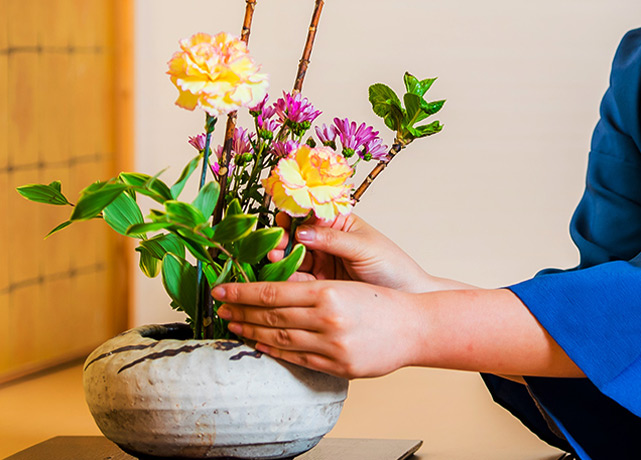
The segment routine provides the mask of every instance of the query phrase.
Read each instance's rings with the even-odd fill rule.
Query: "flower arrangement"
[[[64,196],[59,180],[48,184],[30,184],[17,188],[20,194],[31,201],[73,207],[70,218],[49,232],[49,236],[76,222],[102,218],[117,233],[138,239],[139,267],[148,277],[160,275],[173,307],[186,313],[195,338],[229,338],[231,334],[223,320],[216,315],[218,306],[209,293],[213,287],[224,282],[285,281],[298,269],[305,255],[305,248],[302,244],[289,245],[282,260],[272,263],[265,257],[282,240],[284,229],[275,226],[275,214],[280,211],[292,217],[291,232],[310,215],[326,222],[349,213],[370,185],[396,155],[413,140],[437,133],[443,128],[438,121],[419,124],[440,110],[445,101],[428,102],[424,96],[436,79],[419,80],[407,72],[404,76],[405,92],[402,99],[388,86],[377,82],[368,89],[373,110],[395,134],[391,147],[386,146],[374,127],[335,117],[332,124],[313,125],[321,112],[300,93],[307,69],[323,3],[317,0],[293,90],[269,102],[267,75],[262,73],[247,48],[256,0],[246,0],[246,11],[240,39],[224,32],[214,35],[199,33],[180,41],[180,48],[169,61],[167,74],[178,91],[177,105],[188,110],[201,109],[205,114],[204,132],[190,138],[189,142],[199,153],[187,163],[175,184],[168,185],[159,177],[136,172],[123,172],[111,179],[95,182],[84,189],[74,205]],[[180,201],[184,186],[200,166],[199,193],[193,201]],[[362,184],[355,188],[352,181],[357,167],[373,161],[377,163]],[[220,118],[227,117],[224,143],[216,147],[211,146],[212,134]],[[236,126],[236,110],[248,109],[254,123],[252,130]],[[158,204],[145,219],[137,202],[144,196]]]

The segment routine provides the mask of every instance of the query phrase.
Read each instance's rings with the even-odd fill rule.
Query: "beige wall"
[[[597,119],[599,100],[607,85],[609,67],[616,45],[625,31],[639,24],[641,4],[638,0],[444,1],[327,0],[303,93],[325,112],[323,121],[342,116],[384,127],[370,111],[366,89],[371,82],[382,81],[401,91],[403,71],[408,70],[420,77],[440,77],[431,91],[432,97],[449,99],[439,118],[446,125],[443,133],[410,146],[366,195],[356,211],[405,248],[430,272],[491,288],[523,280],[545,266],[572,266],[578,259],[567,233],[569,217],[581,194],[591,131]],[[151,174],[171,165],[164,177],[173,179],[193,152],[185,140],[201,128],[203,116],[173,107],[176,92],[163,72],[178,40],[195,32],[239,31],[245,2],[238,0],[137,0],[136,76],[137,168]],[[502,443],[506,432],[534,443],[504,412],[493,408],[475,375],[442,371],[406,370],[386,378],[354,383],[345,411],[334,434],[349,436],[417,437],[432,441],[456,438],[455,424],[465,425],[472,411],[484,411],[488,425],[467,427],[476,443]],[[291,88],[313,0],[259,0],[249,48],[271,76],[272,94]],[[135,323],[171,319],[159,281],[137,278]]]

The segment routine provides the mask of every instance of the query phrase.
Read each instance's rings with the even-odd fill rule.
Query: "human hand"
[[[307,247],[308,252],[299,270],[291,279],[296,281],[329,279],[358,281],[408,292],[422,292],[427,290],[431,278],[414,260],[392,241],[354,214],[339,216],[332,222],[319,221],[313,217],[298,228],[296,232],[296,239]],[[282,259],[289,237],[287,233],[276,249],[270,252],[269,257],[273,262]],[[289,231],[291,220],[285,213],[280,213],[275,217],[278,225]]]
[[[218,316],[229,321],[229,330],[238,335],[257,342],[256,349],[268,355],[319,371],[346,378],[381,376],[413,363],[417,348],[412,342],[420,336],[421,320],[419,310],[412,302],[414,295],[368,284],[340,281],[313,281],[309,282],[252,283],[226,284],[216,287],[212,292],[214,298],[225,303],[218,309]]]

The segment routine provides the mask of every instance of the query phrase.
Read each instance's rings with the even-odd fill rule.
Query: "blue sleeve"
[[[559,379],[526,377],[529,393],[510,387],[510,393],[503,392],[499,377],[484,376],[495,399],[504,405],[519,394],[522,400],[534,398],[537,408],[529,411],[511,411],[530,427],[542,413],[551,428],[536,431],[544,439],[559,431],[581,458],[637,458],[641,448],[641,289],[641,28],[627,33],[618,48],[613,63],[609,87],[602,100],[600,118],[593,135],[584,194],[572,218],[570,231],[581,257],[579,266],[569,270],[548,269],[541,272],[534,278],[510,287],[554,339],[584,372],[589,379]]]

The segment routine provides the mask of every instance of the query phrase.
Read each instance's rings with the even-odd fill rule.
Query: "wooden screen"
[[[131,6],[127,0],[0,0],[0,213],[0,381],[8,379],[85,354],[98,344],[126,327],[128,273],[123,240],[111,233],[102,222],[77,223],[48,239],[42,239],[52,228],[68,218],[71,209],[27,202],[14,189],[23,184],[62,180],[64,193],[74,203],[80,190],[92,181],[109,178],[122,167],[130,141],[130,109],[128,87],[131,76],[129,53]]]

